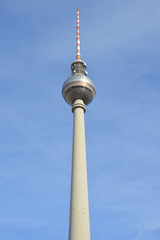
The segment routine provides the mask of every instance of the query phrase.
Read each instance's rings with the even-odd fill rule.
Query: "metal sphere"
[[[93,99],[95,95],[95,88],[93,83],[91,79],[87,77],[87,76],[80,73],[78,73],[70,76],[64,83],[62,89],[62,94],[65,100],[69,105],[73,105],[73,102],[77,99],[81,99],[84,101],[85,105],[88,105]]]

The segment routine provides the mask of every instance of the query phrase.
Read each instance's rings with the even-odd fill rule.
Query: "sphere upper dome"
[[[77,74],[72,74],[64,83],[62,89],[62,94],[66,102],[70,105],[72,105],[75,99],[82,99],[87,106],[93,99],[95,95],[95,89],[94,84],[91,79],[87,77],[87,76],[80,73],[75,73]]]

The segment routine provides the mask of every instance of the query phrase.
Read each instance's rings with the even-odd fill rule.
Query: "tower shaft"
[[[73,102],[72,110],[74,115],[73,138],[72,162],[72,168],[71,191],[70,214],[69,238],[69,240],[90,240],[90,227],[89,218],[88,195],[87,172],[86,156],[85,135],[84,113],[85,111],[85,105],[82,99],[78,99]]]

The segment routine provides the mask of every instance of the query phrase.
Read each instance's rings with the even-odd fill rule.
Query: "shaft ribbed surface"
[[[69,240],[90,240],[90,227],[89,218],[88,195],[87,175],[86,156],[85,135],[84,114],[85,106],[83,101],[78,99],[74,101],[73,108],[74,117],[73,136],[73,140],[72,163],[72,169],[71,192],[70,215]]]

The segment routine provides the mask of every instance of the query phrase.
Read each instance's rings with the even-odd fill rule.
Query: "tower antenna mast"
[[[77,39],[76,37],[77,43],[77,52],[76,59],[80,59],[81,58],[80,55],[80,32],[79,19],[79,9],[77,9]]]

